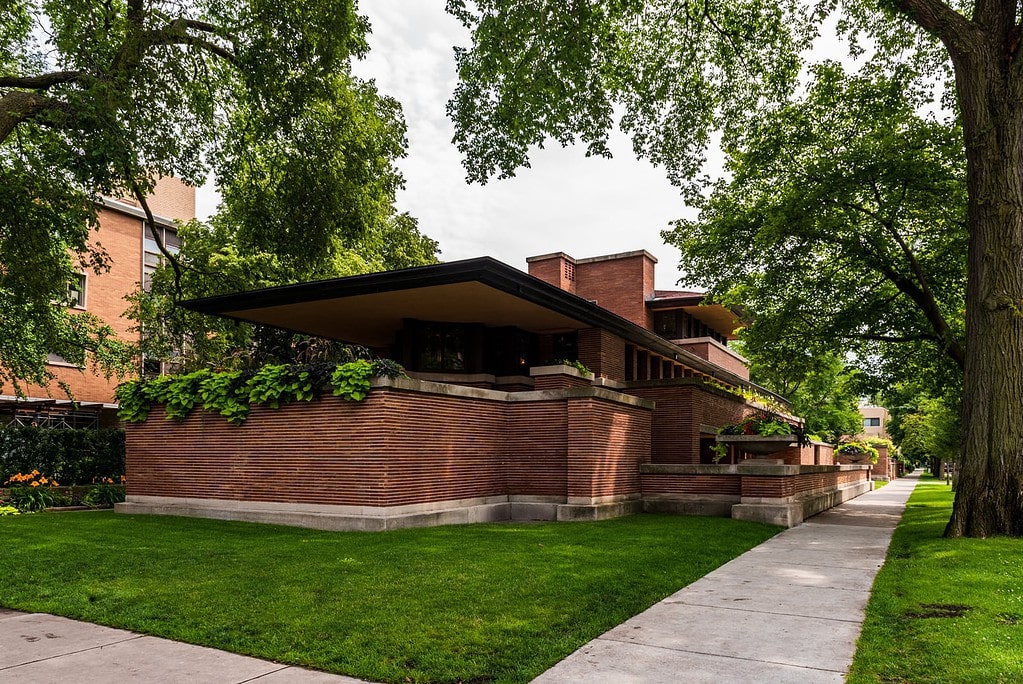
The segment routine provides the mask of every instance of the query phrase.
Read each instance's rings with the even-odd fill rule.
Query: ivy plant
[[[196,405],[225,417],[231,424],[241,424],[246,420],[252,404],[261,404],[276,409],[283,403],[313,400],[329,387],[333,387],[333,394],[352,401],[360,401],[368,395],[372,377],[398,377],[404,375],[402,367],[394,361],[378,359],[374,361],[359,360],[343,364],[322,363],[282,365],[267,365],[254,372],[200,370],[189,374],[161,376],[154,379],[121,383],[116,393],[120,406],[119,417],[128,422],[141,422],[146,420],[153,405],[163,405],[168,419],[183,420]]]

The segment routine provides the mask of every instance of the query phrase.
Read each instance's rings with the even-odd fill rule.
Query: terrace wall
[[[719,427],[741,420],[746,410],[746,403],[744,399],[706,385],[702,380],[693,378],[678,378],[629,383],[626,393],[645,399],[654,401],[651,461],[657,463],[700,464],[700,434],[714,435]]]
[[[128,501],[120,510],[202,515],[287,523],[300,514],[306,516],[303,523],[332,528],[382,529],[417,524],[515,518],[601,517],[618,513],[622,502],[639,501],[639,464],[649,459],[651,405],[643,401],[600,388],[508,393],[403,379],[379,381],[363,402],[348,402],[328,395],[313,403],[288,403],[277,410],[255,406],[245,424],[233,427],[218,415],[195,411],[182,422],[166,421],[162,409],[155,409],[146,422],[126,426]]]

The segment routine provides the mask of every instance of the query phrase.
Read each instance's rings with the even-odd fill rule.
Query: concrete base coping
[[[873,486],[869,479],[824,491],[793,497],[774,499],[759,497],[743,497],[741,502],[731,507],[731,518],[746,520],[790,527],[794,527],[800,524],[807,518],[872,490]]]
[[[514,497],[502,496],[393,507],[372,507],[315,505],[146,496],[130,496],[126,502],[114,505],[117,513],[169,515],[243,521],[294,526],[335,531],[380,531],[403,528],[516,520],[555,520],[564,497]]]
[[[803,474],[843,472],[869,469],[870,465],[780,465],[743,463],[735,464],[684,464],[648,463],[639,465],[641,474],[690,475],[740,475],[786,477]]]
[[[632,500],[597,504],[563,504],[557,506],[556,521],[566,521],[603,520],[643,512],[643,502],[637,498]]]

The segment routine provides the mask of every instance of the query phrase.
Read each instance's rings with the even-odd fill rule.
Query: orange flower
[[[39,482],[33,481],[31,484],[32,487],[37,487],[39,486]]]

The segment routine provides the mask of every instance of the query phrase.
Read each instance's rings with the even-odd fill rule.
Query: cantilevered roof
[[[720,333],[730,340],[737,339],[735,331],[743,325],[740,319],[741,311],[717,304],[704,304],[705,293],[689,291],[673,291],[655,290],[654,298],[647,301],[648,308],[655,310],[667,310],[672,309],[684,311]]]
[[[673,358],[697,370],[741,386],[749,382],[686,351],[651,332],[599,306],[494,259],[483,257],[426,266],[278,287],[186,301],[181,305],[191,310],[372,347],[391,344],[406,319],[458,323],[480,323],[492,327],[513,326],[533,333],[550,333],[600,327],[666,357]]]

